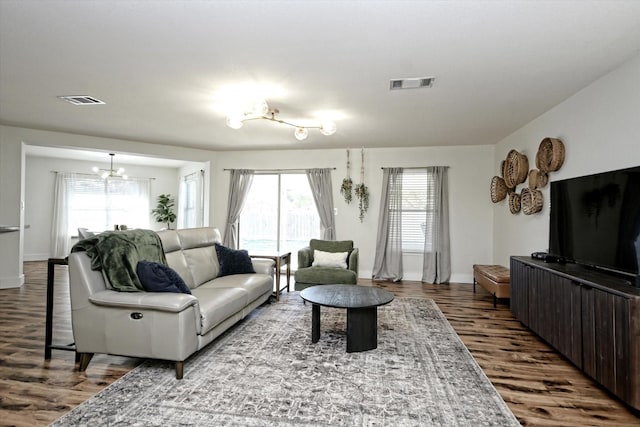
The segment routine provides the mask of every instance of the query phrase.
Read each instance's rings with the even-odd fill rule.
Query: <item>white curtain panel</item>
[[[54,202],[52,216],[52,221],[50,241],[50,249],[51,257],[58,258],[64,258],[69,254],[70,248],[70,237],[68,233],[68,218],[69,194],[67,190],[66,179],[72,179],[73,174],[62,172],[56,172],[54,188]]]

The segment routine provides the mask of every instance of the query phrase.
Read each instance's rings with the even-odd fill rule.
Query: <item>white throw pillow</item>
[[[336,253],[314,250],[314,260],[311,266],[324,267],[330,267],[347,268],[346,260],[349,252],[334,252]]]

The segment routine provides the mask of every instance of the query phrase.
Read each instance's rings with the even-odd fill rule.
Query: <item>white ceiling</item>
[[[84,162],[92,162],[91,166],[100,166],[109,165],[111,159],[108,151],[99,151],[85,150],[47,146],[25,145],[25,154],[28,156],[53,158],[57,158],[71,160],[80,160]],[[117,152],[114,157],[114,166],[118,167],[123,164],[133,164],[157,167],[174,168],[179,168],[184,166],[193,164],[194,162],[156,157],[134,155]]]
[[[640,0],[596,1],[236,1],[70,1],[0,0],[0,123],[83,134],[217,150],[335,148],[493,144],[640,52]],[[219,108],[221,92],[230,85],[258,85],[265,87],[268,104],[281,110],[281,118],[293,121],[314,117],[319,111],[331,112],[339,128],[334,136],[324,136],[313,129],[305,142],[297,142],[290,127],[262,121],[249,122],[240,130],[229,129]],[[390,78],[435,76],[435,85],[429,89],[389,91]],[[56,98],[61,95],[90,95],[105,101],[106,105],[77,107]]]

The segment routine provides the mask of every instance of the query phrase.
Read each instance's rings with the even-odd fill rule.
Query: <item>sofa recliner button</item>
[[[131,313],[130,317],[135,320],[138,320],[143,318],[143,314],[138,312],[135,312]]]

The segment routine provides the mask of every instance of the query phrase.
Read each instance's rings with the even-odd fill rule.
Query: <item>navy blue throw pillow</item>
[[[176,271],[166,265],[155,262],[145,261],[139,261],[136,268],[137,275],[145,291],[150,292],[170,292],[191,294],[190,289]]]
[[[219,244],[215,244],[218,261],[220,265],[220,270],[218,276],[223,276],[235,274],[255,273],[251,259],[247,250],[236,250],[228,248]]]

